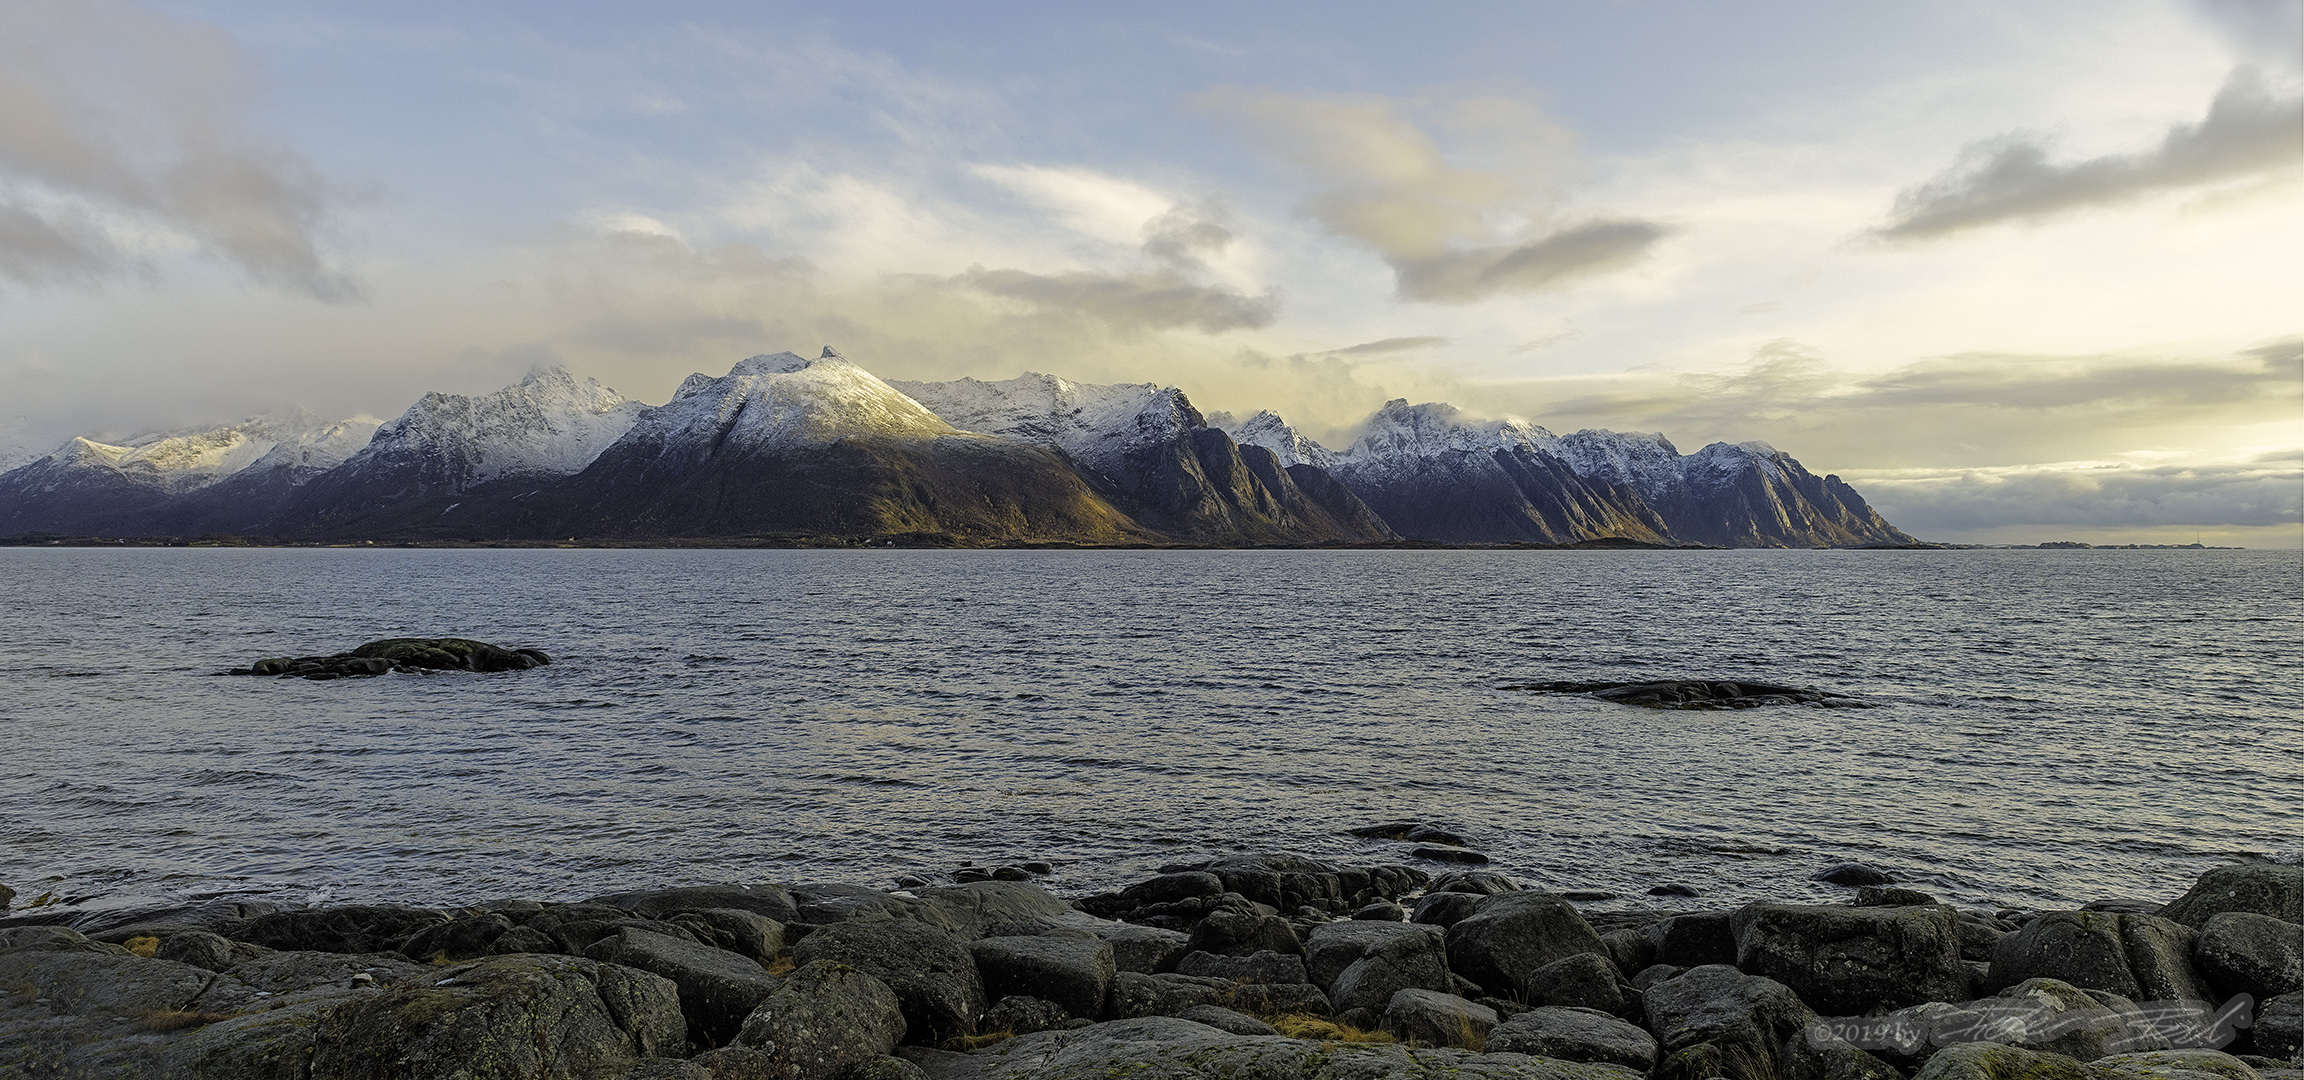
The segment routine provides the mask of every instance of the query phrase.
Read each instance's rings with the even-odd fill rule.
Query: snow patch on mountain
[[[1769,480],[1780,480],[1787,476],[1786,462],[1790,458],[1765,442],[1749,441],[1736,444],[1721,442],[1711,443],[1683,460],[1682,473],[1691,487],[1700,490],[1713,490],[1727,486],[1746,473],[1756,471]]]
[[[1399,478],[1413,475],[1439,462],[1460,463],[1469,457],[1485,457],[1498,451],[1560,454],[1560,439],[1543,427],[1512,419],[1473,422],[1462,418],[1461,410],[1445,403],[1408,404],[1405,399],[1394,399],[1378,410],[1355,445],[1336,457],[1333,468],[1341,474],[1361,474],[1373,477]]]
[[[1603,480],[1637,491],[1649,502],[1660,505],[1680,494],[1686,487],[1683,456],[1662,433],[1621,433],[1603,429],[1583,429],[1561,440],[1561,453],[1576,474],[1587,479]]]
[[[346,464],[354,470],[422,463],[442,463],[458,474],[463,484],[521,475],[573,475],[631,429],[647,408],[590,379],[580,381],[557,365],[533,371],[516,384],[476,397],[429,392],[399,417],[378,429],[370,445]]]
[[[1130,450],[1170,442],[1204,423],[1179,389],[1151,384],[1080,384],[1038,372],[1003,381],[984,381],[968,378],[944,382],[896,381],[889,383],[958,428],[1059,447],[1083,467],[1109,473]]]
[[[1333,467],[1338,459],[1337,453],[1303,435],[1272,410],[1261,410],[1243,420],[1237,420],[1229,413],[1208,413],[1208,425],[1227,431],[1237,444],[1258,446],[1273,451],[1283,466],[1307,464],[1326,469]]]
[[[323,421],[301,410],[284,416],[258,416],[225,426],[140,434],[114,443],[78,436],[40,460],[56,467],[59,479],[75,470],[105,470],[141,485],[177,494],[198,490],[251,469],[298,467],[316,471],[340,465],[366,445],[381,423],[365,415],[337,421]]]
[[[1238,443],[1269,448],[1286,464],[1309,463],[1358,480],[1381,482],[1411,477],[1431,467],[1478,468],[1489,454],[1533,452],[1558,457],[1576,476],[1630,488],[1654,505],[1665,505],[1692,490],[1709,493],[1731,485],[1743,474],[1756,470],[1772,480],[1785,476],[1784,455],[1765,442],[1717,443],[1685,456],[1662,433],[1625,433],[1587,428],[1562,438],[1541,426],[1514,419],[1472,420],[1447,403],[1411,404],[1395,398],[1373,414],[1363,434],[1347,451],[1332,451],[1303,435],[1269,409],[1238,421],[1228,414],[1212,414],[1212,425],[1224,428]]]
[[[731,449],[763,450],[826,445],[847,437],[932,438],[959,435],[960,431],[917,401],[828,348],[814,361],[789,352],[751,357],[737,363],[725,377],[691,374],[668,404],[648,411],[632,429],[631,439],[648,441],[669,451],[678,450],[707,456]]]

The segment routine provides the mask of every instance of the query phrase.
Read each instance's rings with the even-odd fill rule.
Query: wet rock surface
[[[373,677],[390,673],[430,670],[497,672],[525,670],[550,664],[552,659],[541,650],[530,648],[510,649],[474,640],[458,638],[417,639],[399,638],[370,641],[348,652],[321,656],[261,658],[245,668],[234,668],[223,674],[301,678],[323,681],[332,679]]]
[[[1907,1080],[1912,1077],[2227,1078],[2285,1080],[2304,1030],[2296,923],[2238,908],[2210,913],[2200,928],[2135,909],[2035,913],[1954,909],[1875,885],[1843,905],[1752,904],[1731,912],[1617,911],[1595,914],[1486,870],[1430,878],[1256,855],[1183,865],[1127,889],[1069,902],[1031,881],[1000,880],[889,890],[839,884],[686,886],[560,902],[516,900],[451,910],[396,905],[92,915],[86,921],[127,944],[98,940],[66,925],[0,921],[0,1076],[327,1080],[338,1077],[860,1080],[927,1077],[1374,1080],[1431,1076],[1680,1080]],[[1448,922],[1352,919],[1370,896],[1450,914]],[[2212,895],[2277,908],[2278,893],[2215,885]],[[1286,913],[1254,896],[1307,900]]]

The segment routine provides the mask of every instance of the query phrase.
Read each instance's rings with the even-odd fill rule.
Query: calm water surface
[[[1406,818],[1460,826],[1514,876],[1545,887],[1642,893],[1678,881],[1721,900],[1832,895],[1804,879],[1827,862],[1861,858],[1960,901],[2029,904],[2177,894],[2200,869],[2239,855],[2295,858],[2304,844],[2304,563],[2296,552],[1289,552],[226,550],[0,549],[0,880],[30,895],[459,901],[516,895],[555,898],[684,881],[857,881],[1028,857],[1057,862],[1056,888],[1081,892],[1149,874],[1162,863],[1231,850],[1284,850],[1391,862],[1399,848],[1343,835],[1350,826]],[[332,682],[209,677],[262,656],[327,652],[399,635],[459,635],[552,652],[554,667],[494,676],[446,673]],[[1881,701],[1876,709],[1669,713],[1500,689],[1518,681],[1679,676],[1808,683]]]

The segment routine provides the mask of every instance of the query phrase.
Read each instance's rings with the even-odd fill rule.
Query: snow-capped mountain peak
[[[563,368],[555,366],[534,369],[518,383],[479,397],[430,392],[399,417],[379,428],[371,444],[349,463],[354,469],[415,465],[441,473],[452,488],[516,475],[569,475],[580,471],[633,425],[646,408],[589,378],[579,381]]]
[[[1272,451],[1283,465],[1308,464],[1325,469],[1336,464],[1338,455],[1319,443],[1303,435],[1272,410],[1261,410],[1243,420],[1236,421],[1228,414],[1210,414],[1210,423],[1226,431],[1238,444],[1258,446]]]
[[[714,455],[728,448],[757,449],[825,445],[847,437],[933,438],[960,434],[959,430],[916,401],[827,347],[818,359],[808,360],[788,351],[741,360],[722,378],[691,374],[668,404],[649,411],[634,429],[634,437]]]
[[[892,381],[891,385],[917,400],[944,420],[961,429],[1057,446],[1087,468],[1107,472],[1131,449],[1171,440],[1203,424],[1203,418],[1178,389],[1150,384],[1081,384],[1037,372],[1002,381],[984,381],[968,378],[944,382]]]
[[[1461,454],[1528,451],[1559,452],[1560,439],[1542,427],[1511,419],[1476,422],[1463,419],[1461,410],[1444,402],[1409,405],[1405,399],[1394,399],[1378,410],[1351,449],[1341,456],[1338,464],[1350,468],[1414,467],[1417,463]]]
[[[365,415],[338,421],[324,421],[303,410],[284,415],[252,417],[234,424],[142,434],[114,443],[77,436],[42,460],[61,468],[107,470],[141,486],[178,494],[194,491],[253,468],[296,467],[317,470],[339,465],[365,445],[380,423]]]

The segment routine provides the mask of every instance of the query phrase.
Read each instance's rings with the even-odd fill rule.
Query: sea
[[[941,880],[959,867],[1049,862],[1048,887],[1079,896],[1212,856],[1286,851],[1351,864],[1418,864],[1406,844],[1352,835],[1361,826],[1424,821],[1462,834],[1499,872],[1535,888],[1613,894],[1593,909],[1844,898],[1847,890],[1809,880],[1827,865],[1858,860],[1958,904],[2039,908],[2118,898],[2171,899],[2214,864],[2304,855],[2304,555],[2292,551],[688,550],[8,548],[0,567],[0,884],[86,910],[231,897],[302,903],[550,900],[685,883]],[[551,666],[503,675],[437,672],[322,682],[220,675],[264,657],[327,654],[393,636],[460,636],[549,652]],[[1537,680],[1771,681],[1856,695],[1867,707],[1665,711],[1514,688]],[[1698,901],[1649,896],[1662,884],[1695,888]]]

